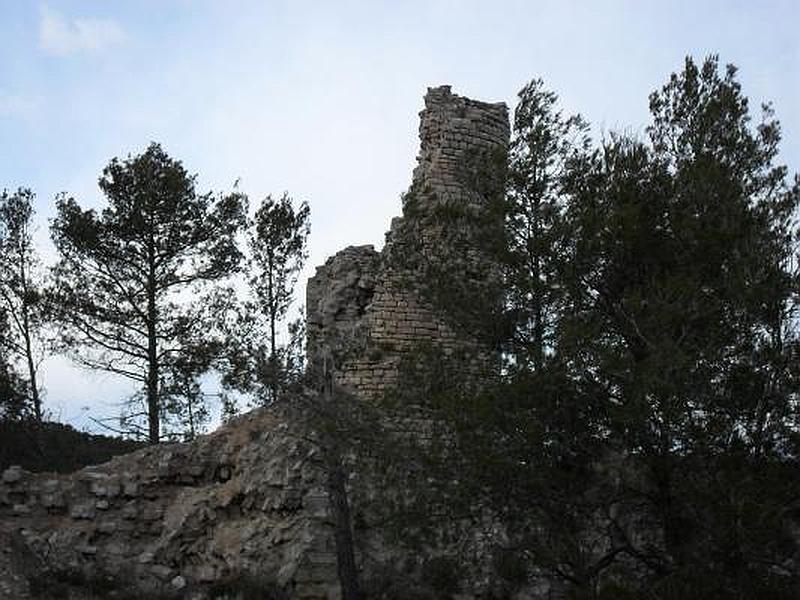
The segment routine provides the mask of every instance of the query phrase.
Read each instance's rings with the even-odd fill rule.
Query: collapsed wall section
[[[307,345],[310,354],[320,360],[324,348],[337,355],[346,349],[352,350],[353,341],[364,338],[365,314],[374,297],[380,265],[380,256],[371,245],[356,247],[350,246],[328,259],[324,265],[317,267],[315,275],[309,279],[306,292],[307,296]]]
[[[308,441],[306,433],[274,410],[258,409],[191,443],[153,446],[71,474],[30,473],[14,466],[0,474],[0,598],[38,598],[37,586],[51,586],[80,578],[95,585],[111,581],[109,594],[131,589],[166,597],[206,598],[206,591],[218,580],[252,574],[272,581],[295,598],[334,599],[339,597],[336,561],[326,487],[318,448]],[[25,554],[25,561],[13,560]]]
[[[458,327],[453,318],[456,302],[469,303],[479,296],[487,278],[486,257],[479,247],[486,218],[452,221],[442,217],[444,211],[474,214],[478,217],[487,217],[491,182],[500,180],[504,162],[492,160],[505,155],[509,138],[508,110],[505,104],[479,102],[453,94],[448,86],[429,88],[420,117],[420,150],[411,186],[403,201],[403,217],[394,219],[384,248],[379,255],[371,247],[347,248],[328,260],[308,282],[307,295],[310,364],[333,357],[337,382],[366,400],[384,393],[396,384],[403,355],[421,345],[433,345],[442,355],[470,356],[463,368],[475,372],[489,367],[493,359],[490,347]],[[443,289],[450,283],[458,283],[458,298],[448,300],[452,306],[433,300],[430,290]],[[466,243],[464,248],[455,247],[454,238]]]

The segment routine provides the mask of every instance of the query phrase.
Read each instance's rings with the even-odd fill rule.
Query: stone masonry
[[[464,167],[469,161],[507,148],[509,137],[508,110],[503,103],[493,104],[475,101],[452,94],[449,86],[428,89],[425,99],[425,108],[420,114],[420,151],[410,190],[404,201],[403,217],[394,219],[383,252],[377,253],[372,246],[349,247],[329,259],[307,283],[307,313],[309,359],[312,363],[325,353],[334,355],[337,382],[364,399],[383,393],[397,381],[399,363],[404,353],[421,344],[433,344],[445,355],[466,349],[482,363],[490,360],[485,349],[468,336],[455,331],[441,310],[434,309],[416,284],[423,275],[403,264],[403,231],[415,230],[423,241],[421,250],[428,260],[449,260],[440,229],[444,226],[437,220],[435,208],[444,205],[480,210],[485,202],[482,193],[464,177]],[[413,193],[416,203],[412,211],[409,200]],[[486,365],[475,364],[476,371]]]
[[[111,578],[119,589],[137,589],[145,593],[180,592],[184,598],[206,598],[202,591],[217,580],[248,574],[272,580],[296,598],[338,598],[335,556],[324,475],[319,467],[319,451],[306,440],[301,428],[291,424],[278,410],[257,409],[191,443],[156,445],[68,475],[30,473],[13,466],[0,476],[0,598],[12,600],[35,598],[29,582],[50,572],[61,573],[77,572],[87,577]]]

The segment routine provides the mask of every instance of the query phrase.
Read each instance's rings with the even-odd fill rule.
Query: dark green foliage
[[[363,592],[365,600],[438,600],[451,597],[441,595],[412,569],[407,569],[402,572],[388,565],[374,566],[370,571],[370,576],[364,581]]]
[[[412,560],[406,561],[402,566],[383,564],[370,565],[368,577],[364,580],[363,591],[365,600],[446,600],[457,596],[460,591],[461,572],[459,564],[454,560],[444,555],[420,561]]]
[[[36,600],[182,600],[188,596],[184,591],[177,591],[165,585],[158,589],[142,590],[132,586],[129,577],[108,574],[101,571],[91,574],[75,569],[53,570],[46,569],[28,579],[30,592]],[[239,600],[234,597],[220,597],[219,600]]]
[[[109,460],[115,456],[128,453],[141,448],[144,444],[108,436],[90,434],[78,431],[68,425],[53,422],[17,421],[0,420],[0,471],[12,465],[19,465],[32,472],[45,472],[50,471],[64,473],[74,472],[86,466],[100,464]]]
[[[649,547],[648,567],[665,576],[687,581],[702,563],[705,578],[713,579],[720,596],[745,597],[741,572],[766,595],[797,585],[796,574],[780,566],[793,551],[785,545],[792,520],[785,511],[795,503],[785,473],[797,473],[797,379],[790,366],[797,343],[796,310],[795,234],[791,220],[800,198],[799,186],[786,183],[786,168],[773,166],[780,131],[767,109],[759,127],[753,128],[732,67],[720,74],[715,58],[698,68],[689,59],[684,70],[650,98],[655,124],[649,129],[652,145],[615,138],[573,172],[566,188],[572,196],[566,217],[574,234],[568,242],[569,270],[565,270],[567,310],[561,324],[562,351],[576,377],[595,386],[605,405],[606,446],[635,457],[643,479],[626,490],[630,500],[648,508],[663,534],[663,546]]]
[[[441,556],[429,559],[422,565],[421,574],[421,579],[436,592],[437,597],[448,598],[458,593],[460,588],[460,575],[458,562],[448,557]]]
[[[511,333],[506,345],[507,357],[511,367],[519,369],[541,369],[546,355],[553,353],[554,328],[559,308],[560,289],[558,275],[559,265],[562,260],[560,238],[565,234],[563,185],[570,163],[578,159],[589,148],[588,125],[578,116],[563,117],[557,105],[557,96],[545,88],[541,79],[529,83],[518,93],[518,104],[514,113],[506,191],[506,246],[499,255],[503,266],[507,293],[505,298]]]
[[[688,451],[697,440],[724,450],[737,442],[754,443],[753,451],[775,448],[771,428],[786,426],[787,362],[779,357],[791,342],[794,275],[789,269],[793,251],[790,218],[798,200],[798,191],[785,185],[785,169],[770,165],[777,150],[777,124],[768,119],[754,132],[749,129],[746,102],[740,95],[731,69],[720,79],[713,59],[699,72],[689,60],[685,72],[652,97],[654,124],[651,130],[653,146],[622,139],[613,140],[571,175],[568,219],[575,234],[568,242],[569,271],[565,271],[568,309],[562,328],[565,344],[581,345],[581,355],[569,349],[574,358],[615,376],[602,384],[611,398],[625,396],[632,411],[639,407],[661,423],[647,425],[649,439],[629,439],[630,447],[670,448],[677,444]],[[744,399],[732,397],[742,391],[739,382],[752,376],[758,382],[767,371],[776,390],[752,387]],[[755,407],[766,392],[771,405],[761,416],[745,413],[743,402]],[[691,121],[679,117],[687,111],[708,116]],[[628,430],[623,435],[645,435]]]
[[[142,589],[132,582],[133,578],[130,573],[109,574],[97,567],[91,572],[75,569],[56,570],[43,568],[28,576],[29,588],[31,593],[36,600],[177,600],[200,597],[209,600],[287,600],[288,596],[273,582],[258,576],[247,574],[232,575],[208,585],[176,590],[165,584],[148,589]]]
[[[498,552],[519,567],[496,589],[513,589],[509,580],[541,574],[576,598],[788,598],[798,590],[798,478],[800,474],[797,301],[798,289],[796,214],[800,200],[800,181],[789,182],[786,168],[774,164],[781,132],[768,106],[754,126],[733,68],[721,69],[713,56],[698,67],[691,59],[650,99],[653,121],[647,142],[613,134],[598,149],[588,146],[581,121],[561,118],[552,95],[535,82],[522,91],[512,145],[508,203],[507,305],[512,316],[507,369],[474,387],[430,352],[422,353],[404,373],[398,405],[421,397],[441,429],[391,449],[399,457],[386,462],[385,471],[407,492],[384,499],[399,523],[426,534],[418,542],[443,544],[441,523],[481,522],[487,511],[507,530],[497,541]]]
[[[304,201],[296,209],[289,195],[283,194],[279,199],[265,198],[257,210],[249,229],[248,242],[251,253],[247,265],[248,298],[240,304],[231,296],[229,300],[230,309],[219,313],[226,317],[221,324],[227,343],[227,355],[223,368],[225,385],[241,392],[253,394],[259,404],[269,404],[277,400],[291,383],[299,378],[304,368],[304,322],[302,317],[287,326],[287,342],[281,342],[281,330],[294,297],[294,290],[298,276],[307,257],[307,241],[310,230],[310,208]]]
[[[76,569],[53,570],[45,569],[46,570],[28,578],[30,592],[37,600],[69,600],[76,597],[89,600],[112,598],[125,598],[114,593],[117,586],[113,577],[100,575],[90,576]]]
[[[573,379],[602,401],[602,426],[597,435],[607,452],[620,452],[636,465],[638,476],[624,481],[623,510],[647,512],[663,536],[661,541],[636,542],[635,528],[615,518],[616,535],[626,539],[623,552],[659,576],[661,581],[675,580],[689,586],[712,580],[719,597],[766,596],[797,585],[796,575],[781,565],[797,548],[785,537],[792,526],[786,510],[795,503],[786,474],[797,476],[797,379],[790,366],[797,343],[796,319],[797,275],[793,261],[797,250],[792,218],[800,199],[799,187],[786,182],[786,168],[773,166],[780,130],[767,108],[759,126],[751,127],[747,105],[731,66],[721,75],[714,57],[698,68],[691,60],[662,90],[651,95],[651,144],[616,137],[572,167],[564,184],[568,205],[564,217],[569,235],[563,242],[566,259],[560,278],[565,290],[557,334],[557,351]]]
[[[498,570],[493,590],[516,588],[537,568],[589,583],[614,550],[597,557],[579,552],[577,541],[608,507],[600,497],[586,498],[586,489],[602,490],[602,480],[591,464],[603,449],[596,438],[599,404],[581,396],[563,372],[553,367],[533,372],[517,371],[505,381],[471,381],[458,370],[459,360],[442,356],[435,347],[420,347],[405,358],[400,377],[403,383],[382,405],[397,418],[427,419],[424,430],[410,431],[393,428],[380,439],[378,477],[387,477],[377,511],[393,544],[452,549],[461,547],[465,533],[490,515],[510,531],[497,553],[508,572]],[[475,554],[455,552],[463,570],[475,568]]]
[[[40,383],[38,379],[39,366],[47,350],[44,328],[47,316],[46,300],[42,293],[42,279],[38,257],[33,244],[32,232],[33,204],[35,197],[32,190],[22,188],[11,194],[4,190],[0,196],[0,309],[3,315],[4,330],[0,337],[0,355],[6,357],[8,361],[21,366],[20,370],[26,374],[24,386],[16,385],[17,394],[24,394],[24,407],[18,407],[17,413],[26,412],[38,420],[43,418]]]
[[[201,298],[211,284],[228,276],[237,269],[241,256],[235,240],[244,223],[244,198],[238,194],[216,197],[195,192],[195,178],[189,175],[180,162],[170,158],[158,144],[151,144],[143,154],[122,160],[114,159],[107,165],[99,182],[109,204],[100,212],[82,209],[74,199],[63,196],[57,200],[58,213],[50,228],[60,259],[55,269],[54,299],[64,347],[82,364],[126,376],[142,386],[143,408],[128,416],[127,426],[153,443],[160,441],[163,420],[167,417],[165,395],[179,393],[185,379],[207,370],[214,353],[207,349],[205,334],[209,329],[203,301],[186,302],[187,297]]]
[[[0,421],[11,420],[19,420],[29,415],[30,407],[26,401],[27,397],[24,381],[19,377],[4,355],[0,355]],[[0,331],[5,332],[5,326],[4,314],[0,312]]]
[[[498,581],[495,585],[494,593],[492,597],[499,598],[510,597],[517,588],[526,584],[530,577],[530,566],[528,562],[522,554],[506,548],[497,548],[492,556],[492,568]]]

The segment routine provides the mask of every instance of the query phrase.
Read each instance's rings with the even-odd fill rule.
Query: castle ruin
[[[43,569],[125,581],[129,589],[196,593],[234,573],[253,573],[272,579],[294,598],[337,599],[339,594],[333,533],[319,451],[279,409],[255,410],[190,443],[154,446],[69,475],[33,474],[12,466],[0,477],[0,598],[18,599],[35,598],[35,583]],[[362,399],[374,398],[396,384],[400,358],[417,344],[433,344],[445,355],[472,348],[478,364],[490,361],[491,350],[451,323],[446,312],[420,291],[428,274],[417,263],[404,261],[410,231],[420,244],[412,250],[429,265],[460,260],[459,275],[469,285],[480,285],[480,256],[452,245],[436,209],[446,206],[481,213],[487,193],[471,184],[464,167],[496,151],[505,152],[509,135],[508,112],[505,104],[488,104],[457,96],[445,86],[428,90],[420,126],[421,147],[409,195],[404,199],[403,216],[393,221],[384,249],[378,253],[370,246],[348,247],[328,260],[307,284],[308,345],[311,362],[333,357],[336,381]]]
[[[331,350],[343,355],[335,366],[337,382],[363,399],[378,396],[397,382],[399,362],[404,353],[422,344],[434,344],[444,355],[467,349],[485,363],[487,351],[476,339],[458,330],[447,317],[447,307],[435,307],[423,292],[423,280],[430,277],[419,265],[419,259],[409,268],[407,254],[418,252],[425,264],[453,264],[460,259],[470,263],[449,271],[446,276],[467,280],[480,257],[474,255],[474,248],[452,248],[448,243],[447,228],[452,225],[440,219],[438,209],[450,207],[462,210],[482,211],[487,203],[486,192],[471,184],[467,167],[477,160],[505,154],[509,138],[508,110],[504,103],[490,104],[454,95],[448,85],[429,89],[425,99],[425,108],[420,114],[420,150],[410,189],[403,203],[403,216],[393,220],[382,252],[376,252],[372,246],[347,247],[329,259],[307,283],[307,320],[309,359],[312,363],[319,355]],[[408,233],[416,235],[418,243],[414,249],[408,249]],[[467,284],[466,293],[478,293]]]

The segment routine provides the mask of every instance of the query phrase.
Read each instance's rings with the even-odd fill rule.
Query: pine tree
[[[787,168],[774,165],[781,131],[768,106],[755,128],[733,66],[721,72],[714,56],[698,67],[692,60],[650,99],[653,122],[648,143],[615,136],[571,172],[567,188],[569,207],[565,217],[570,235],[562,281],[568,291],[566,309],[559,325],[558,350],[576,380],[604,402],[605,447],[633,459],[642,477],[628,486],[629,501],[652,516],[662,534],[663,545],[632,546],[628,552],[678,590],[701,585],[704,593],[732,597],[752,597],[787,589],[796,584],[793,575],[764,565],[781,563],[789,547],[782,548],[787,522],[770,516],[793,497],[785,482],[797,461],[795,400],[798,382],[791,369],[797,341],[795,324],[798,275],[792,270],[797,248],[793,218],[800,200],[800,185],[787,181]]]
[[[42,275],[38,256],[34,246],[32,235],[33,202],[35,197],[32,190],[21,188],[14,193],[3,192],[0,196],[0,303],[7,317],[8,332],[2,340],[10,358],[15,362],[23,365],[26,376],[25,388],[30,412],[37,421],[41,421],[43,417],[41,394],[42,390],[38,375],[40,363],[46,354],[48,345],[44,330],[46,322],[46,303],[42,293]]]
[[[190,302],[235,271],[242,257],[235,240],[244,224],[245,206],[239,193],[216,197],[197,193],[194,179],[178,161],[168,156],[158,144],[153,143],[142,154],[122,160],[115,158],[105,167],[99,184],[109,203],[101,212],[85,210],[72,198],[60,196],[51,230],[60,259],[55,268],[54,299],[65,345],[79,364],[125,376],[142,386],[147,439],[152,443],[160,441],[162,416],[165,406],[164,382],[170,379],[173,367],[186,359],[192,348],[185,340],[198,340],[209,326],[205,321],[202,300]]]
[[[552,331],[557,309],[559,292],[556,275],[564,203],[561,187],[569,162],[586,150],[589,143],[586,124],[580,116],[564,116],[558,108],[556,94],[545,89],[542,80],[536,79],[527,84],[518,94],[518,103],[514,112],[507,181],[506,214],[507,247],[504,254],[507,288],[506,300],[513,326],[508,352],[513,363],[518,368],[542,369],[546,352],[552,351]]]
[[[281,343],[282,328],[293,299],[298,276],[307,257],[306,245],[310,229],[310,211],[307,203],[303,202],[296,208],[287,193],[277,199],[267,196],[258,208],[250,227],[248,242],[250,253],[247,269],[248,298],[240,304],[231,296],[228,310],[219,312],[226,317],[222,325],[229,349],[224,381],[226,385],[242,392],[254,394],[260,404],[269,404],[277,400],[292,378],[300,377],[302,369],[302,352],[296,351],[304,330],[302,319],[291,323],[285,332],[288,337],[287,342]]]

